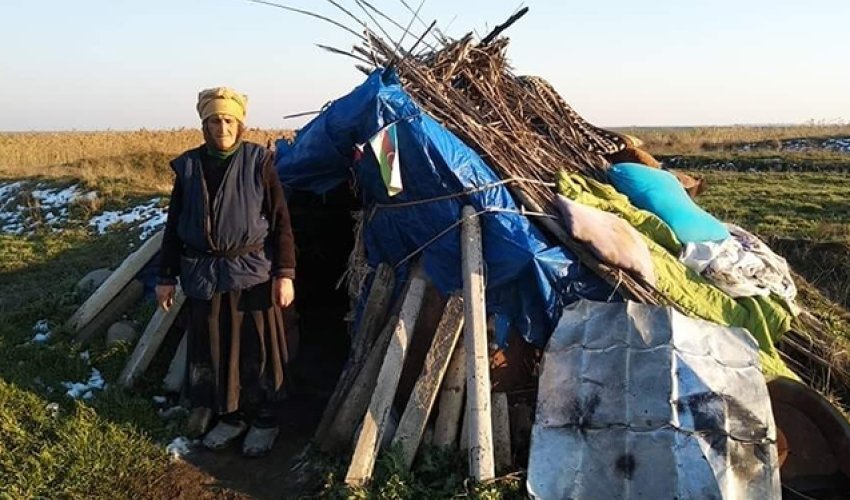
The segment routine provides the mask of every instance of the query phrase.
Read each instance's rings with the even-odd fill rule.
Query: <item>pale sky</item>
[[[346,49],[356,42],[354,36],[321,21],[242,0],[2,0],[0,24],[0,131],[85,130],[198,127],[195,99],[200,89],[225,84],[249,95],[248,125],[267,128],[295,128],[305,120],[282,120],[283,115],[316,109],[354,88],[364,77],[352,66],[356,61],[318,49],[315,42]],[[517,73],[545,76],[582,116],[600,126],[672,126],[850,121],[850,0],[712,0],[655,0],[644,2],[617,0],[526,0],[530,12],[507,32],[512,41],[508,53]],[[426,0],[420,14],[428,22],[435,19],[454,38],[473,30],[483,35],[522,5],[518,0]],[[327,14],[355,29],[357,24],[324,0],[281,0],[284,4]],[[412,18],[400,0],[370,0],[373,4],[404,25]],[[366,20],[354,0],[336,0]],[[406,0],[415,8],[421,0]]]

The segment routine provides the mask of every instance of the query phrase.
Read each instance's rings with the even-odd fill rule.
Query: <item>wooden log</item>
[[[444,312],[449,297],[441,295],[434,285],[428,284],[414,331],[406,353],[404,366],[400,377],[392,407],[397,410],[397,416],[399,421],[416,384],[423,369],[427,355]]]
[[[178,314],[186,298],[179,285],[176,290],[173,303],[167,312],[158,306],[118,379],[118,383],[125,387],[131,387],[137,378],[146,370],[156,353]]]
[[[370,401],[382,362],[385,356],[389,341],[396,327],[398,320],[398,316],[393,316],[387,323],[384,330],[375,342],[365,362],[359,372],[346,398],[342,401],[329,429],[323,441],[318,443],[320,449],[327,453],[337,453],[341,452],[352,443],[357,427],[362,421]]]
[[[188,333],[184,333],[178,346],[175,354],[171,362],[167,373],[163,381],[163,387],[166,392],[175,393],[179,393],[184,383],[186,372],[188,344]]]
[[[366,357],[382,326],[389,307],[395,283],[394,269],[386,263],[380,263],[376,269],[359,327],[357,335],[352,346],[352,355],[354,360],[359,361]]]
[[[134,277],[150,260],[160,248],[164,231],[160,231],[151,237],[139,248],[125,259],[122,263],[104,282],[77,310],[66,323],[69,329],[75,332],[80,330],[95,318],[109,303]]]
[[[494,449],[495,471],[502,473],[509,470],[512,464],[511,438],[509,412],[507,394],[503,392],[497,392],[492,394],[492,418]]]
[[[420,267],[412,273],[411,283],[404,300],[396,327],[393,331],[384,361],[381,367],[370,403],[357,438],[353,457],[345,478],[346,485],[363,485],[371,478],[380,441],[386,428],[389,413],[398,383],[407,350],[423,300],[427,284]]]
[[[320,448],[325,449],[329,431],[343,401],[347,396],[363,364],[364,353],[370,353],[375,334],[374,330],[382,325],[388,306],[395,282],[393,270],[389,265],[382,263],[377,267],[361,320],[357,334],[353,340],[349,362],[341,373],[334,390],[326,405],[314,436],[314,440]]]
[[[392,442],[392,446],[400,446],[402,463],[407,468],[411,467],[421,440],[441,383],[463,325],[463,298],[454,295],[449,298],[427,354],[423,368],[410,396]]]
[[[465,393],[466,376],[465,371],[466,366],[465,351],[463,341],[457,343],[444,379],[437,408],[438,411],[435,426],[433,441],[434,446],[443,447],[452,447],[456,445],[462,418],[463,400]]]
[[[425,431],[424,431],[421,445],[425,446],[429,446],[433,445],[434,427],[432,423],[431,425],[427,425]]]
[[[144,293],[144,285],[140,280],[132,279],[121,291],[110,300],[108,304],[85,325],[77,332],[76,341],[80,343],[85,343],[91,340],[95,335],[108,329],[110,325],[121,319],[122,315],[126,312],[141,299]]]
[[[534,407],[529,401],[521,400],[510,405],[509,409],[511,434],[512,435],[511,446],[512,455],[516,457],[516,463],[527,463],[532,429],[534,421]]]
[[[494,477],[493,446],[490,393],[489,360],[486,332],[487,320],[485,302],[485,287],[483,271],[483,260],[480,224],[473,206],[465,206],[462,211],[463,220],[461,230],[462,268],[464,291],[464,310],[465,314],[464,337],[467,361],[467,407],[469,431],[469,468],[470,476],[477,481],[483,481]]]

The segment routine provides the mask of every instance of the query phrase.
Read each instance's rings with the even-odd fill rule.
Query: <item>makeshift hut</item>
[[[321,195],[346,184],[359,198],[356,246],[348,270],[353,319],[351,355],[315,436],[320,449],[353,451],[347,482],[358,485],[368,481],[382,438],[402,445],[409,466],[431,419],[431,442],[446,442],[443,418],[458,418],[457,410],[435,407],[438,387],[457,387],[449,364],[460,326],[449,321],[459,306],[464,309],[464,346],[468,379],[464,429],[470,451],[470,475],[478,479],[493,477],[493,456],[506,453],[490,427],[504,392],[489,395],[491,370],[480,366],[489,343],[492,364],[507,358],[514,363],[535,362],[528,344],[542,350],[564,315],[573,314],[576,301],[617,302],[625,300],[660,307],[680,316],[708,320],[698,331],[717,325],[741,327],[765,376],[822,384],[822,368],[834,369],[831,390],[847,391],[847,360],[827,359],[827,332],[795,304],[789,271],[778,257],[778,273],[790,277],[782,285],[751,295],[732,294],[709,275],[685,266],[679,259],[686,246],[664,220],[612,187],[610,158],[635,145],[628,138],[586,123],[543,79],[512,75],[505,56],[507,40],[497,36],[515,17],[479,41],[470,35],[416,51],[426,33],[405,51],[367,30],[363,43],[348,54],[369,63],[366,81],[349,94],[330,103],[290,141],[279,141],[276,165],[282,182],[290,190]],[[644,244],[654,272],[650,276],[605,250],[605,232],[583,237],[567,213],[575,204],[628,222],[635,234],[629,236]],[[770,412],[744,426],[766,432],[753,449],[767,446],[775,458],[760,461],[765,490],[737,490],[755,477],[718,487],[721,493],[759,494],[778,490],[776,433]],[[430,286],[438,292],[434,316],[423,321],[420,315]],[[722,452],[714,474],[753,466],[732,462]],[[752,403],[768,404],[766,389]],[[487,285],[484,293],[476,297],[475,287]],[[453,303],[463,290],[463,306]],[[705,386],[706,395],[723,390]],[[848,450],[836,450],[835,457],[844,457]],[[510,377],[523,378],[519,369]],[[558,203],[558,193],[569,200]]]

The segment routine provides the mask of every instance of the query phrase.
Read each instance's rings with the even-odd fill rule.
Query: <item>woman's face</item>
[[[213,141],[213,145],[219,150],[224,151],[228,150],[234,146],[237,141],[240,123],[236,118],[228,115],[219,114],[212,116],[207,119],[207,126],[209,138]]]

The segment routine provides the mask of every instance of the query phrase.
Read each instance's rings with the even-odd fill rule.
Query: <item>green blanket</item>
[[[558,188],[561,194],[580,203],[618,215],[627,221],[643,235],[649,248],[657,277],[656,288],[670,301],[676,304],[689,315],[727,326],[736,326],[746,328],[758,342],[763,373],[768,377],[783,376],[798,378],[782,361],[773,343],[783,334],[789,330],[793,316],[783,300],[777,297],[751,297],[733,298],[714,286],[704,278],[681,263],[678,259],[682,246],[669,227],[654,214],[634,207],[625,196],[609,185],[573,174],[561,172],[558,179]]]

